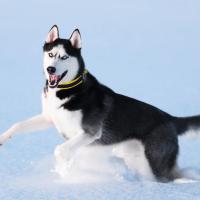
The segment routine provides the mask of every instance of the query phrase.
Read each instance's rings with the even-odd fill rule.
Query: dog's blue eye
[[[61,60],[65,60],[70,57],[66,55],[62,57],[61,56]]]
[[[48,57],[53,57],[53,54],[51,53],[47,54],[50,56]]]

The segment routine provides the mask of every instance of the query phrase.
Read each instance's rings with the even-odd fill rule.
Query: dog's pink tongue
[[[56,75],[50,75],[50,81],[57,81],[58,80],[58,76]]]

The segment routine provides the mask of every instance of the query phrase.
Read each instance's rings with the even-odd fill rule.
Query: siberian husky
[[[195,130],[200,127],[200,116],[188,117],[181,118],[172,116],[151,105],[142,102],[132,98],[118,94],[98,81],[85,67],[84,61],[81,55],[81,37],[78,29],[74,30],[69,39],[60,39],[58,28],[55,24],[49,31],[43,47],[44,54],[43,71],[44,69],[46,83],[42,95],[42,111],[39,115],[25,121],[17,123],[0,136],[0,144],[4,143],[15,134],[19,133],[30,132],[46,129],[54,126],[57,130],[65,139],[64,143],[57,146],[54,153],[56,160],[66,162],[70,161],[79,148],[91,144],[108,145],[115,146],[114,154],[119,157],[123,158],[128,167],[151,179],[162,181],[169,181],[182,176],[177,167],[177,158],[179,149],[178,144],[178,136],[183,134],[192,129]]]

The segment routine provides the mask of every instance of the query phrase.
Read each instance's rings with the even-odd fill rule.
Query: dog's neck
[[[89,72],[85,69],[82,73],[77,76],[76,77],[76,78],[68,82],[66,82],[59,84],[58,85],[56,88],[50,88],[48,82],[48,80],[46,80],[46,83],[44,88],[44,92],[45,96],[47,94],[49,90],[55,90],[56,94],[57,97],[61,99],[68,97],[78,92],[84,83],[87,75],[88,73]]]
[[[79,76],[74,79],[68,82],[63,82],[65,83],[58,84],[57,89],[58,87],[58,91],[65,90],[69,90],[75,87],[79,86],[79,85],[84,83],[85,77],[87,75],[88,71],[85,69]]]

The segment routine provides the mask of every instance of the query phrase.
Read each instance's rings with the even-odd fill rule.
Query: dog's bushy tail
[[[197,116],[187,117],[175,117],[174,120],[174,124],[177,130],[178,135],[183,135],[187,132],[188,134],[190,130],[193,134],[195,131],[195,133],[200,135],[200,115]]]

